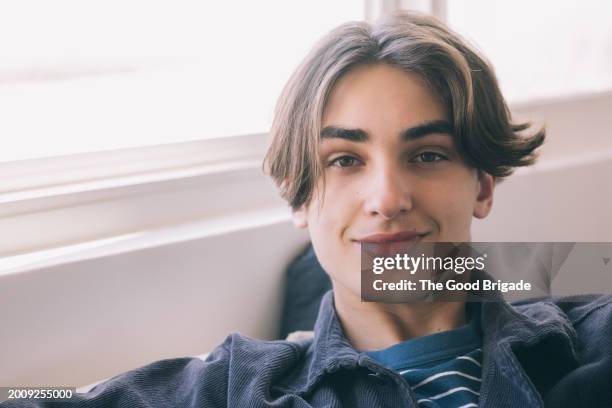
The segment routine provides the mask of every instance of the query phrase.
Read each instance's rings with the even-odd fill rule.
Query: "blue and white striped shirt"
[[[438,407],[444,407],[465,408],[478,406],[479,395],[482,375],[482,343],[479,325],[479,304],[474,303],[467,306],[469,323],[456,329],[408,340],[380,351],[367,352],[367,354],[384,365],[399,372],[409,383],[416,396],[419,407],[425,408]]]

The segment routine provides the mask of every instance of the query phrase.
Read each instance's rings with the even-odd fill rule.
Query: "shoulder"
[[[284,373],[290,373],[296,370],[305,346],[298,342],[257,340],[234,332],[203,358],[187,357],[160,360],[143,367],[127,372],[96,386],[88,393],[79,397],[79,402],[88,403],[86,407],[97,407],[110,406],[112,401],[125,405],[137,397],[139,407],[168,406],[194,407],[198,406],[215,407],[236,406],[250,406],[249,398],[255,395],[263,395],[273,386],[272,379],[282,377]]]
[[[567,315],[573,326],[576,332],[579,344],[579,354],[583,359],[594,362],[606,356],[612,356],[612,314],[612,295],[582,295],[578,296],[566,297],[555,299],[555,304]]]
[[[612,295],[587,294],[585,295],[563,296],[554,296],[512,303],[512,305],[523,313],[531,315],[541,315],[548,311],[555,311],[559,314],[565,316],[571,325],[578,341],[579,353],[582,357],[592,360],[604,355],[612,355],[612,344],[609,340],[612,336]]]
[[[97,384],[87,391],[75,395],[66,406],[75,406],[91,408],[114,406],[123,406],[150,408],[161,406],[179,406],[189,408],[198,406],[217,407],[226,407],[228,368],[227,350],[220,346],[207,355],[205,359],[193,357],[184,357],[159,360],[120,374]]]
[[[608,319],[612,318],[612,295],[601,295],[591,294],[589,295],[582,295],[563,297],[558,297],[553,299],[554,303],[563,310],[574,324],[579,324],[584,320],[588,320],[595,318],[607,317]]]
[[[307,364],[307,355],[313,338],[299,336],[291,341],[283,340],[274,340],[270,341],[257,339],[238,333],[234,333],[229,335],[221,345],[211,354],[208,358],[218,358],[225,361],[229,377],[241,376],[240,377],[248,376],[255,381],[261,379],[282,376],[293,376],[304,369]]]
[[[531,308],[539,307],[543,304],[560,309],[574,326],[587,326],[590,330],[595,329],[597,325],[608,325],[612,330],[612,295],[594,294],[582,294],[584,295],[561,296],[552,296],[532,301],[521,302],[516,304],[518,307]]]
[[[583,320],[598,317],[607,316],[612,318],[612,295],[592,294],[586,294],[584,295],[562,296],[550,296],[533,299],[524,300],[511,303],[514,308],[527,313],[533,313],[538,310],[550,308],[554,308],[563,312],[573,324],[580,324]]]
[[[256,339],[237,333],[233,333],[205,360],[218,358],[224,362],[226,373],[224,388],[228,401],[232,401],[232,406],[252,406],[254,395],[284,395],[285,391],[299,388],[303,385],[308,372],[309,362],[307,355],[312,339],[300,338],[294,341],[286,341],[282,340],[268,341]]]
[[[612,374],[612,322],[612,295],[581,295],[568,297],[554,297],[547,301],[563,312],[571,323],[576,335],[575,351],[576,365],[573,370],[561,378],[550,390],[546,398],[547,406],[612,406],[612,396],[609,392],[609,379]]]
[[[552,384],[545,394],[546,406],[587,406],[591,407],[612,406],[612,397],[609,393],[609,379],[612,374],[612,315],[612,295],[592,295],[554,296],[511,303],[513,307],[538,322],[538,331],[541,333],[549,331],[550,326],[544,329],[543,325],[558,323],[558,328],[566,332],[571,340],[570,356],[572,361],[568,371],[551,371],[545,378],[553,378],[557,374],[564,372],[562,376]],[[557,338],[556,342],[545,344],[537,354],[540,362],[530,366],[538,370],[544,370],[559,366],[563,359],[557,351],[559,343]],[[550,364],[543,361],[548,352]]]
[[[225,341],[215,349],[222,355],[226,355],[227,358],[234,357],[244,357],[251,361],[259,361],[263,359],[276,361],[278,359],[294,360],[300,358],[306,350],[309,343],[309,339],[299,338],[290,341],[286,340],[263,340],[257,339],[238,333],[233,333],[225,338]]]

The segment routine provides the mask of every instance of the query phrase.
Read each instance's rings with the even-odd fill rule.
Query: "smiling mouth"
[[[392,234],[375,234],[355,241],[361,244],[361,249],[375,256],[383,256],[387,257],[406,252],[423,239],[423,238],[430,233],[418,233],[414,231],[408,231]]]

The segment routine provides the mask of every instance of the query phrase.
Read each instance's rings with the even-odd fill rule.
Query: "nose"
[[[368,216],[375,216],[380,217],[385,220],[391,220],[398,216],[411,210],[412,206],[412,200],[410,190],[410,183],[402,174],[402,170],[396,166],[387,166],[376,171],[372,176],[370,180],[371,182],[367,191],[367,195],[364,206],[364,210]]]

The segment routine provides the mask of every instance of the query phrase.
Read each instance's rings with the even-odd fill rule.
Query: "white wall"
[[[612,241],[612,185],[610,181],[612,174],[612,93],[604,93],[599,95],[579,97],[520,106],[515,109],[517,117],[532,120],[547,127],[547,138],[540,160],[534,167],[522,169],[496,187],[493,209],[489,217],[484,220],[475,220],[473,227],[473,241]]]
[[[281,290],[283,271],[290,260],[306,242],[306,236],[293,228],[285,213],[252,214],[252,220],[244,220],[244,228],[210,235],[204,234],[208,226],[197,223],[150,233],[173,236],[173,242],[134,247],[144,237],[136,237],[91,251],[92,256],[54,261],[55,265],[0,276],[0,320],[3,324],[0,342],[0,385],[84,385],[163,358],[197,355],[208,352],[231,332],[238,331],[257,338],[272,339],[276,336],[280,319]],[[147,237],[146,241],[155,242],[155,237]],[[126,251],[121,249],[127,246],[134,249]]]

